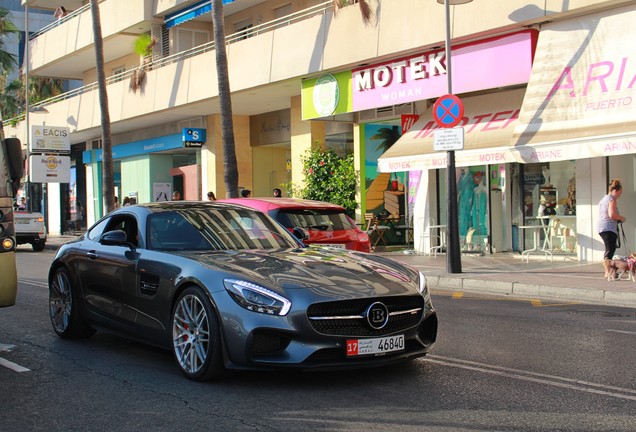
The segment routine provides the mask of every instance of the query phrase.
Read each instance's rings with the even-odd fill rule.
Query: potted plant
[[[140,66],[132,74],[130,84],[130,89],[134,92],[142,86],[146,76],[146,68],[151,59],[152,51],[157,42],[157,39],[148,33],[143,33],[134,41],[134,50],[140,57]]]

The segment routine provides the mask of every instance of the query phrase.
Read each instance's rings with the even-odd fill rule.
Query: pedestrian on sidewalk
[[[607,278],[610,272],[610,264],[616,251],[618,236],[618,223],[624,223],[626,218],[619,214],[617,202],[622,193],[622,189],[621,180],[617,179],[612,179],[608,188],[608,194],[599,201],[599,219],[597,223],[597,230],[604,243],[605,248],[603,265],[605,272],[605,278]]]

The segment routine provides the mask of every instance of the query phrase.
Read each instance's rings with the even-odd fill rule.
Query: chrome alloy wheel
[[[200,299],[195,294],[187,294],[181,298],[174,311],[172,330],[174,351],[177,360],[180,366],[185,372],[193,374],[199,372],[204,365],[209,352],[210,339],[209,318],[206,309]]]
[[[55,331],[59,334],[64,333],[70,325],[73,302],[70,282],[68,275],[65,271],[57,271],[50,283],[49,296],[49,312],[51,321]]]

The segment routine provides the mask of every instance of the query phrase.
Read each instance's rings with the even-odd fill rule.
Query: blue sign
[[[461,122],[464,114],[464,106],[461,100],[456,95],[448,94],[440,97],[433,105],[433,117],[440,128],[452,128]]]
[[[198,128],[183,128],[182,131],[182,139],[186,147],[201,147],[206,141],[206,129]]]
[[[113,159],[117,159],[174,149],[183,148],[184,144],[179,134],[173,134],[160,137],[154,138],[118,145],[112,147],[112,155]],[[87,150],[82,153],[84,164],[98,162],[102,162],[102,148],[95,150]]]

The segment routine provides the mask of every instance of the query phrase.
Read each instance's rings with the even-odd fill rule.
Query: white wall
[[[58,183],[47,183],[47,208],[46,212],[47,220],[47,228],[49,235],[61,235],[61,208],[60,210],[61,195],[60,191],[62,184]]]

